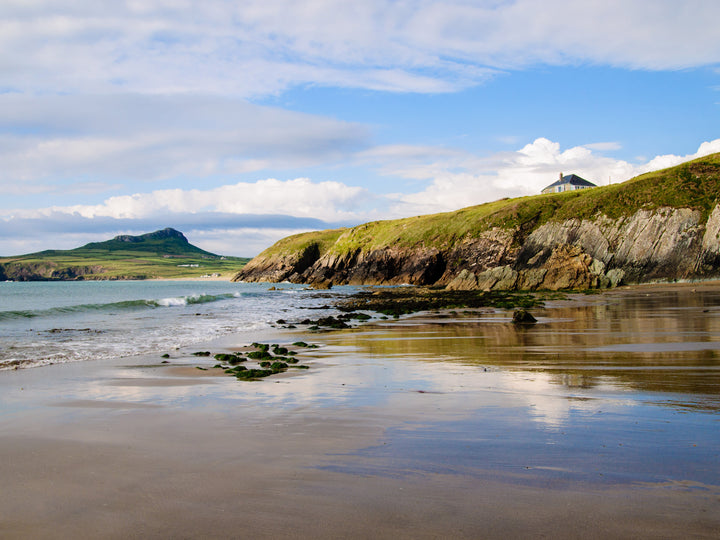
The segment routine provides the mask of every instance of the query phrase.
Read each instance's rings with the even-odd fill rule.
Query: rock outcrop
[[[475,238],[462,239],[444,250],[420,246],[409,249],[394,247],[366,250],[359,247],[340,255],[330,251],[322,255],[316,245],[281,259],[265,258],[251,261],[237,276],[235,280],[278,282],[352,284],[404,284],[445,286],[452,290],[537,290],[584,289],[613,287],[623,283],[635,283],[654,280],[676,280],[720,277],[720,206],[716,206],[705,223],[699,211],[685,208],[660,208],[653,211],[641,210],[631,216],[612,219],[602,216],[592,220],[571,220],[544,223],[526,236],[517,229],[492,229]]]
[[[81,280],[88,276],[96,276],[104,272],[104,268],[98,265],[82,266],[60,266],[53,262],[35,263],[14,262],[12,263],[0,264],[0,280],[25,281],[48,281],[71,280]]]

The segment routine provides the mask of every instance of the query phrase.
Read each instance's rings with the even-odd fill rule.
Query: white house
[[[594,187],[598,187],[593,183],[588,181],[574,174],[572,174],[565,176],[561,173],[560,174],[559,180],[548,186],[542,190],[542,194],[559,193],[567,191],[591,188]]]

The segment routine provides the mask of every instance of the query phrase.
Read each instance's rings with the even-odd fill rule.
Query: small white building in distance
[[[559,193],[567,191],[585,189],[594,187],[598,187],[593,183],[588,181],[574,174],[572,174],[565,176],[561,173],[560,174],[559,180],[548,186],[542,190],[542,194]]]

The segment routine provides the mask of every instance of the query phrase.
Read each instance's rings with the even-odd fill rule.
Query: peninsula
[[[0,258],[0,280],[23,281],[45,281],[78,280],[155,279],[215,277],[229,277],[238,271],[249,259],[220,256],[201,249],[189,243],[184,234],[170,227],[139,236],[121,235],[107,241],[90,243],[72,250],[49,250],[20,256]]]
[[[719,278],[720,270],[720,154],[713,154],[678,166],[641,175],[623,183],[589,189],[501,200],[452,212],[386,221],[377,221],[350,228],[305,233],[284,238],[251,260],[233,279],[237,281],[289,282],[322,285],[410,284],[443,287],[452,290],[548,290],[610,288],[621,284]]]

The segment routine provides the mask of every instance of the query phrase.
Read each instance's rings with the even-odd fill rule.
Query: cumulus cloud
[[[348,186],[337,182],[313,182],[305,177],[286,181],[267,179],[252,183],[238,183],[205,190],[199,189],[179,189],[159,190],[148,193],[112,197],[97,205],[78,205],[67,207],[52,207],[44,212],[76,214],[85,218],[108,217],[119,219],[142,219],[159,213],[192,214],[202,212],[215,212],[235,215],[272,213],[297,217],[307,217],[331,221],[345,220],[358,216],[354,211],[373,197],[364,188]]]
[[[456,160],[448,160],[442,163],[429,160],[424,164],[415,160],[410,160],[418,179],[433,177],[431,184],[419,192],[391,195],[394,202],[391,211],[394,216],[401,216],[448,211],[505,197],[513,197],[537,194],[546,186],[557,180],[559,173],[574,173],[599,185],[622,182],[643,173],[677,165],[683,162],[720,151],[720,139],[702,143],[697,152],[686,156],[670,155],[658,156],[644,163],[632,163],[603,155],[594,150],[609,148],[606,144],[590,144],[562,150],[559,143],[543,138],[538,138],[517,151],[504,153],[482,159],[471,156],[463,156]],[[410,150],[406,149],[405,155],[416,156]]]
[[[649,161],[647,164],[639,168],[637,175],[642,173],[674,166],[686,161],[698,158],[715,153],[720,152],[720,138],[712,141],[704,142],[700,145],[698,151],[692,154],[681,156],[671,154],[658,156]]]
[[[0,8],[0,64],[6,87],[19,90],[104,92],[120,90],[147,93],[213,93],[248,97],[281,93],[289,87],[307,84],[392,91],[431,92],[453,91],[480,83],[498,71],[536,64],[562,65],[588,63],[647,69],[677,69],[717,63],[720,58],[720,36],[714,26],[720,15],[720,5],[712,0],[690,0],[679,4],[674,0],[589,0],[581,2],[520,0],[497,2],[468,2],[461,0],[417,0],[406,2],[370,0],[350,5],[339,0],[277,1],[253,0],[213,0],[170,3],[158,0],[98,4],[89,0],[59,3],[48,0],[28,2],[6,0]]]
[[[51,248],[56,249],[71,248],[95,240],[103,240],[118,234],[138,234],[170,226],[181,230],[189,236],[202,237],[206,243],[200,246],[223,254],[247,256],[256,254],[273,242],[289,234],[356,224],[378,214],[375,208],[376,197],[363,188],[348,186],[338,182],[313,182],[305,177],[284,181],[269,179],[251,183],[239,183],[206,189],[181,189],[159,190],[126,196],[111,197],[98,205],[55,206],[41,209],[6,211],[0,217],[0,254],[19,254]]]

